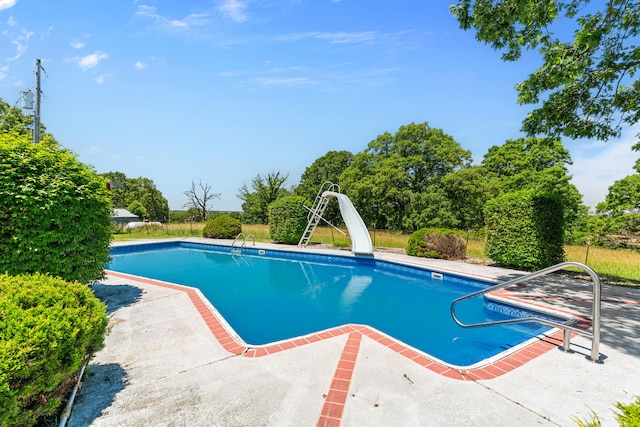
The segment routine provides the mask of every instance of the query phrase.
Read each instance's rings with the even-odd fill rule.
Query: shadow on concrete
[[[75,402],[71,415],[69,419],[68,426],[84,427],[92,424],[94,420],[101,416],[105,410],[111,406],[117,394],[126,387],[128,381],[126,371],[117,363],[109,364],[92,364],[88,367],[83,380],[83,386]]]
[[[107,308],[107,314],[110,314],[120,308],[132,305],[139,301],[143,293],[142,289],[138,287],[124,284],[122,285],[107,285],[98,283],[91,285],[91,287],[96,297],[106,304]]]
[[[624,353],[640,356],[640,288],[603,284],[601,298],[601,342]],[[578,313],[587,318],[592,319],[592,309],[593,287],[591,280],[586,280],[561,274],[551,274],[508,289],[518,294],[520,299]],[[519,276],[517,274],[500,277],[502,282]]]

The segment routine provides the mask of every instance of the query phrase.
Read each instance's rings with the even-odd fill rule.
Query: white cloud
[[[97,147],[93,146],[92,146],[85,150],[85,154],[88,155],[94,155],[99,154],[99,150]]]
[[[95,80],[97,84],[101,85],[107,81],[112,79],[114,75],[110,74],[105,74],[98,76]]]
[[[142,61],[136,61],[134,65],[135,69],[139,71],[141,71],[147,68],[148,66],[148,64]]]
[[[108,54],[101,51],[97,51],[93,53],[79,58],[78,57],[77,62],[78,66],[84,71],[85,70],[96,67],[100,61],[108,58]]]
[[[331,44],[350,44],[372,42],[376,39],[376,31],[366,31],[364,32],[337,32],[333,33],[327,32],[318,32],[296,33],[281,35],[276,37],[276,40],[281,41],[295,41],[307,39],[315,39],[328,41]]]
[[[631,128],[620,140],[605,143],[599,142],[591,142],[574,147],[570,144],[577,144],[577,142],[568,142],[565,146],[571,150],[573,164],[568,167],[570,173],[573,177],[571,182],[575,185],[583,196],[583,203],[593,209],[599,203],[604,201],[610,187],[614,182],[634,173],[633,167],[637,158],[640,157],[640,153],[631,150],[632,145],[636,142],[635,135],[640,131],[640,127]]]
[[[9,67],[7,66],[2,66],[4,67],[0,67],[0,80],[6,78],[7,74],[8,70],[9,72]]]
[[[242,1],[238,0],[223,0],[219,6],[218,5],[218,10],[223,14],[234,21],[241,23],[247,21],[247,16],[245,12],[246,7],[246,3]]]
[[[17,60],[25,53],[29,46],[26,44],[33,35],[34,33],[29,31],[23,30],[20,35],[11,40],[11,44],[15,45],[16,49],[16,55],[8,60],[12,61]]]
[[[86,43],[81,39],[86,39],[90,38],[90,34],[85,34],[81,36],[74,39],[70,44],[72,48],[76,49],[80,49],[86,46]]]
[[[10,26],[17,26],[18,24],[17,20],[12,16],[10,16],[7,21],[7,25]]]
[[[284,77],[280,78],[259,78],[254,80],[255,83],[261,86],[288,86],[286,87],[295,86],[312,85],[316,83],[311,78],[305,77]]]
[[[138,5],[136,15],[150,18],[163,28],[163,29],[171,31],[185,31],[195,27],[201,27],[209,24],[209,15],[205,13],[196,13],[188,15],[181,19],[173,19],[165,17],[157,13],[157,8],[145,5]]]
[[[15,0],[0,0],[0,10],[3,10],[8,9],[12,7],[16,4],[17,1]]]

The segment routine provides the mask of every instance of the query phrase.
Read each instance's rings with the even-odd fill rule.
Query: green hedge
[[[221,239],[231,239],[236,237],[241,231],[241,224],[239,220],[228,215],[221,215],[207,221],[202,231],[203,237]]]
[[[437,228],[423,228],[412,233],[408,240],[406,251],[408,255],[421,257],[454,260],[466,258],[466,232],[460,230]]]
[[[17,274],[43,272],[69,280],[76,280],[84,283],[103,277],[105,268],[110,258],[109,245],[112,236],[111,203],[105,182],[89,167],[78,161],[75,154],[61,147],[46,134],[38,145],[25,136],[9,133],[0,133],[0,247],[0,273]]]
[[[38,417],[54,414],[60,405],[60,400],[55,397],[57,388],[66,380],[72,377],[82,364],[85,355],[93,353],[102,347],[107,321],[105,306],[93,294],[88,286],[75,282],[66,282],[61,279],[39,274],[13,276],[2,274],[0,278],[0,425],[34,425]]]
[[[485,250],[488,257],[501,264],[531,270],[535,270],[550,266],[564,261],[565,257],[563,246],[563,211],[561,199],[555,195],[544,194],[529,190],[524,190],[505,194],[489,201],[485,207],[485,217],[487,228],[487,242]]]
[[[303,207],[306,201],[305,197],[292,195],[281,197],[269,205],[269,223],[271,239],[276,242],[291,244],[297,244],[305,230],[308,220],[308,211]]]

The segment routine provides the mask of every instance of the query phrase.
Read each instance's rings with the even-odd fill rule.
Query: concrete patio
[[[576,425],[574,418],[587,419],[594,411],[605,426],[615,425],[614,403],[633,401],[640,393],[640,289],[609,286],[603,287],[601,354],[606,358],[602,364],[586,360],[592,341],[582,337],[572,339],[572,354],[553,349],[541,351],[511,369],[500,368],[500,361],[492,361],[485,372],[498,372],[490,377],[440,366],[362,325],[352,325],[263,349],[242,347],[228,331],[220,331],[211,306],[195,291],[147,280],[112,274],[93,289],[108,306],[110,329],[104,349],[97,353],[88,367],[68,424],[72,426],[299,426],[326,425],[361,426],[419,426]],[[540,285],[522,287],[526,300],[571,310],[588,317],[591,294],[590,284],[556,276]],[[515,271],[463,263],[421,259],[396,254],[376,253],[375,258],[423,265],[431,269],[502,280],[523,274]],[[282,246],[258,244],[269,249]]]

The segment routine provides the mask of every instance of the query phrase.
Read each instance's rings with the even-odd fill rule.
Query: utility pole
[[[36,144],[40,142],[40,117],[41,95],[41,91],[40,87],[41,81],[41,63],[40,59],[36,59],[35,72],[35,97],[34,120],[33,139],[33,143]]]

